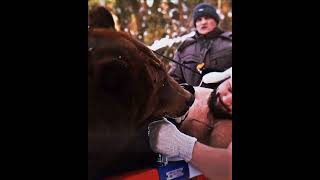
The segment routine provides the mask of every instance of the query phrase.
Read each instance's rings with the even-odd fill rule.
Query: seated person
[[[223,133],[223,129],[227,129],[231,132],[231,127],[228,129],[226,125],[218,131],[222,131],[213,136],[218,141],[222,141],[222,144],[228,144],[227,149],[208,146],[198,141],[197,138],[187,135],[179,131],[176,126],[167,120],[165,119],[149,124],[149,139],[150,145],[153,151],[163,154],[169,157],[178,157],[183,159],[195,167],[208,178],[213,179],[232,179],[232,147],[231,136],[228,138],[218,136]],[[210,91],[204,88],[196,88],[195,91],[196,101],[190,109],[187,119],[200,119],[201,124],[209,122],[208,114],[215,114],[216,120],[220,119],[232,119],[232,81],[231,78],[221,84],[216,91]],[[183,125],[180,129],[187,131],[185,125]],[[196,136],[199,129],[203,129],[205,128],[200,128],[193,132]],[[217,127],[218,122],[215,123]],[[193,128],[192,125],[189,127]]]
[[[186,134],[197,138],[199,142],[209,145],[214,147],[227,148],[231,141],[232,133],[232,86],[231,77],[219,85],[219,87],[215,90],[207,88],[199,87],[194,87],[196,92],[195,95],[195,101],[190,109],[187,117],[182,123],[180,127],[179,126],[180,131]]]

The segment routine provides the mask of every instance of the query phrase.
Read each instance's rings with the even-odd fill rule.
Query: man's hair
[[[214,89],[210,95],[209,99],[208,100],[209,113],[211,113],[214,118],[221,119],[232,119],[232,114],[230,114],[222,107],[217,104],[218,99],[219,97],[216,92],[216,89]]]
[[[113,19],[112,14],[105,8],[101,6],[96,6],[98,7],[94,7],[93,9],[89,11],[89,15],[88,19],[89,21],[89,25],[90,27],[101,28],[111,28],[115,29],[115,23]]]

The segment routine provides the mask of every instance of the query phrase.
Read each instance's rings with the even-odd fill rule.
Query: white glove
[[[187,135],[180,132],[176,127],[176,126],[164,118],[164,120],[162,120],[150,123],[148,128],[149,130],[149,140],[151,148],[155,152],[163,154],[169,157],[179,156],[181,158],[188,162],[191,160],[193,151],[194,145],[197,140],[196,138]]]

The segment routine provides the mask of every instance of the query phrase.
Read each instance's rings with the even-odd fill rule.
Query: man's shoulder
[[[232,41],[232,32],[226,31],[228,32],[223,32],[220,36],[221,38]]]
[[[219,50],[232,48],[232,32],[224,32],[219,35],[219,38],[217,38],[213,40],[215,45],[216,50]]]
[[[183,51],[185,48],[195,43],[196,43],[196,39],[194,37],[190,37],[188,38],[180,44],[178,48],[177,49],[179,52]]]

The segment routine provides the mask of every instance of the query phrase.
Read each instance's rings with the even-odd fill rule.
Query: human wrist
[[[182,143],[179,146],[179,156],[187,162],[188,162],[192,159],[192,155],[195,143],[196,143],[197,139],[188,135],[181,133],[180,134],[179,138],[181,139],[178,141]]]

